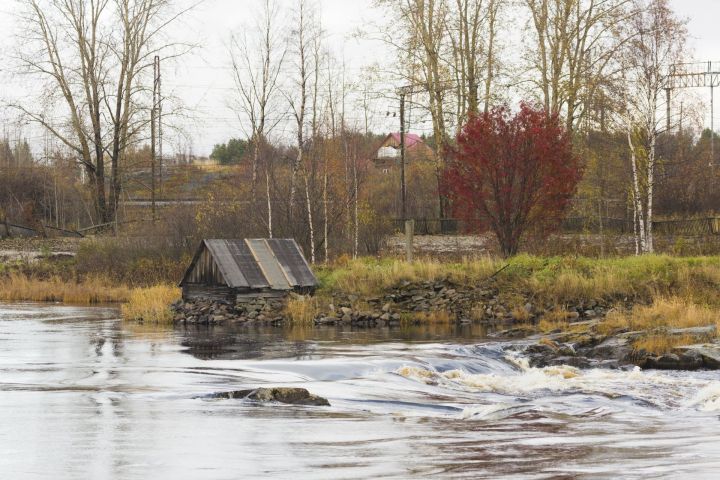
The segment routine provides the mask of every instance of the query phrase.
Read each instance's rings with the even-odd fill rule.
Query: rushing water
[[[482,330],[435,331],[431,329],[359,332],[336,330],[166,332],[132,328],[120,322],[114,309],[26,305],[0,305],[0,478],[105,479],[193,479],[278,478],[307,479],[438,477],[442,478],[717,478],[720,465],[720,375],[712,372],[681,373],[529,368],[522,358],[505,355],[501,344],[482,340]],[[330,400],[332,407],[304,407],[201,398],[207,394],[264,385],[302,386]]]

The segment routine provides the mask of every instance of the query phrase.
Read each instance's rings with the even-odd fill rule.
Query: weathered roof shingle
[[[185,284],[203,250],[207,248],[227,286],[234,288],[289,290],[296,288],[316,287],[318,282],[294,239],[205,239],[201,244],[180,285]]]

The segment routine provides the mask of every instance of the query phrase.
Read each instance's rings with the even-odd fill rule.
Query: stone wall
[[[492,280],[476,285],[461,285],[448,280],[431,282],[404,282],[375,297],[363,298],[351,293],[335,293],[320,302],[320,310],[314,319],[315,325],[350,325],[360,327],[368,327],[418,324],[441,319],[449,323],[485,323],[489,324],[534,323],[547,311],[555,309],[555,305],[545,305],[533,300],[531,295],[523,295],[517,292],[513,295],[501,294],[499,287]],[[202,300],[192,300],[176,303],[173,307],[176,323],[187,324],[217,324],[229,322],[259,322],[279,325],[286,321],[286,298],[249,298],[235,303],[224,301]],[[609,310],[609,305],[601,305],[594,301],[585,301],[566,307],[569,322],[602,317]]]
[[[174,324],[221,324],[231,322],[240,323],[249,322],[282,323],[285,303],[284,297],[258,297],[242,299],[236,302],[222,300],[202,299],[179,301],[172,305],[174,316]]]

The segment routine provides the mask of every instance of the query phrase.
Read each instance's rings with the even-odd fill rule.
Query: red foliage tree
[[[482,231],[491,229],[496,235],[503,254],[507,256],[515,255],[524,236],[531,232],[545,235],[558,225],[567,209],[581,177],[580,159],[573,153],[571,140],[556,116],[549,115],[543,110],[537,110],[527,104],[522,104],[519,112],[513,116],[507,107],[498,107],[482,115],[470,119],[457,137],[457,147],[445,173],[445,190],[452,203],[456,217],[466,221],[470,229]]]

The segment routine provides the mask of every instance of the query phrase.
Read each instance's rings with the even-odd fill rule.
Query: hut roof
[[[289,290],[299,287],[316,287],[318,282],[294,239],[205,239],[200,245],[180,284],[181,286],[186,283],[204,249],[208,250],[227,286],[234,288]]]

